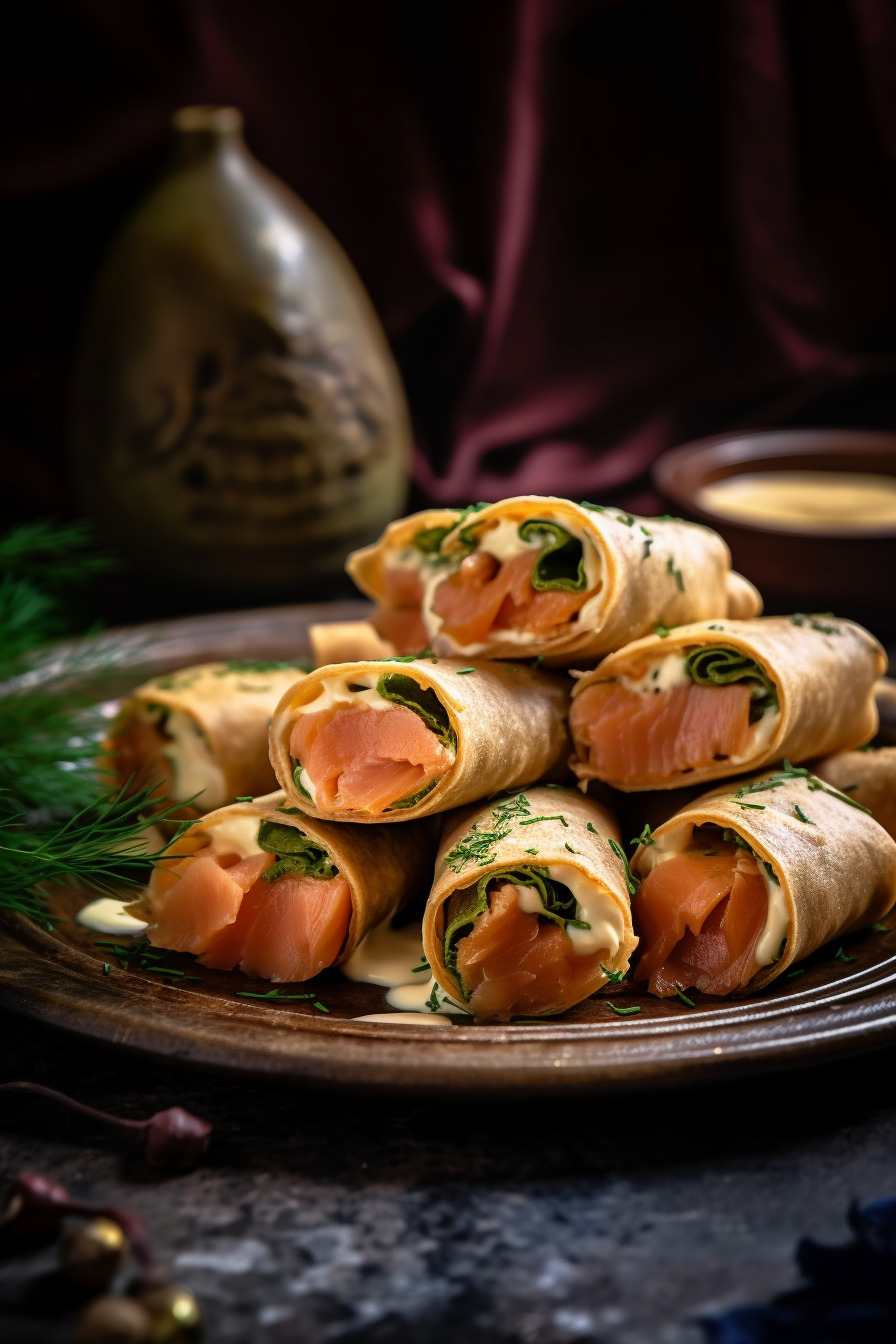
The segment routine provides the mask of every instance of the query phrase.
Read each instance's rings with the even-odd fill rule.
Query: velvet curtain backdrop
[[[6,236],[0,432],[10,491],[5,520],[69,508],[63,449],[68,365],[91,278],[115,230],[143,193],[160,158],[169,112],[189,102],[232,102],[244,110],[250,148],[322,217],[353,259],[386,326],[404,377],[416,430],[415,501],[462,502],[529,490],[613,500],[650,508],[648,467],[675,442],[733,427],[794,423],[893,425],[896,420],[896,9],[891,0],[281,0],[31,0],[4,19],[0,180]]]

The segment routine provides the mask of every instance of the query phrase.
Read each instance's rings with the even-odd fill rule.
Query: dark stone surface
[[[695,1319],[744,1301],[763,1301],[798,1282],[792,1252],[804,1233],[832,1243],[847,1241],[847,1203],[896,1195],[896,1050],[735,1085],[608,1099],[481,1105],[274,1089],[161,1067],[88,1045],[13,1016],[1,1015],[3,1079],[30,1078],[132,1118],[178,1103],[214,1124],[213,1144],[203,1164],[185,1175],[161,1176],[145,1167],[133,1138],[24,1094],[0,1093],[2,1177],[37,1169],[88,1201],[126,1205],[142,1215],[161,1260],[202,1300],[214,1344],[384,1343],[411,1340],[536,1344],[697,1344],[703,1337]],[[75,1314],[48,1249],[16,1249],[0,1263],[0,1338],[25,1344],[71,1341]]]

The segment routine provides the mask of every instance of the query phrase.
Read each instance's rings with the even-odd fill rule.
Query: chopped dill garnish
[[[889,931],[889,927],[881,922],[877,922],[870,926],[873,932],[882,933]]]
[[[821,791],[869,815],[871,810],[842,792],[830,786],[812,774],[807,768],[794,766],[785,758],[782,769],[767,779],[757,781],[738,790],[734,795],[735,800],[753,794],[784,786],[791,780],[805,779],[809,791]]]
[[[412,968],[412,974],[420,973],[431,969],[430,964],[424,955],[421,964]]]
[[[540,851],[536,848],[528,848],[524,851],[531,855],[538,855]]]
[[[831,625],[821,618],[837,619],[832,611],[814,614],[794,613],[791,619],[793,624],[798,627],[803,628],[807,626],[811,629],[820,633],[841,635],[842,631],[840,627]]]
[[[600,835],[600,832],[596,829],[591,821],[588,821],[586,827],[588,831],[595,835]]]
[[[123,969],[134,969],[182,979],[198,980],[202,977],[187,975],[184,971],[162,965],[169,949],[158,948],[151,944],[145,935],[141,935],[130,944],[126,945],[106,940],[96,942],[95,946],[109,950],[116,958]]]
[[[456,675],[463,675],[475,673],[477,669],[473,666],[469,666],[456,671]]]
[[[312,1005],[317,1011],[327,1014],[330,1012],[329,1008],[320,1001],[315,999]]]
[[[853,963],[858,959],[854,956],[851,956],[846,953],[842,945],[839,946],[834,954],[834,958],[846,964]]]
[[[632,874],[628,859],[622,847],[612,838],[608,838],[608,844],[613,851],[621,860],[624,866],[626,880],[628,891],[630,896],[634,896],[637,892],[638,888],[638,881]]]
[[[426,1005],[429,1011],[433,1013],[438,1012],[440,1006],[439,997],[439,987],[436,982],[432,988],[431,992]]]
[[[545,821],[559,820],[564,827],[568,827],[569,823],[563,814],[554,814],[552,815],[541,815],[533,817],[529,817],[519,822],[520,826],[524,826]]]
[[[628,1007],[621,1007],[609,1000],[604,1000],[604,1006],[619,1016],[630,1016],[641,1012],[641,1005],[635,1005]]]
[[[109,975],[111,970],[110,964],[107,962],[102,962],[102,971],[103,975]]]
[[[695,1004],[693,1000],[688,997],[679,987],[676,992],[676,997],[686,1006],[690,1008],[695,1008]]]
[[[672,628],[662,623],[657,623],[654,629],[655,634],[662,639],[666,638],[671,632]]]
[[[568,843],[570,842],[565,842],[565,848],[568,852],[572,854],[576,854],[578,852]]]
[[[806,973],[804,967],[794,967],[785,972],[784,977],[786,979],[796,978]]]
[[[639,524],[639,529],[645,538],[644,545],[643,560],[649,557],[654,539],[653,535],[647,527],[643,524]]]
[[[810,825],[817,825],[812,819],[808,817],[799,804],[796,804],[794,808],[795,813],[799,820]]]
[[[542,665],[544,661],[544,654],[539,654],[532,659],[529,665],[531,670],[538,670]]]
[[[629,842],[632,847],[636,846],[640,844],[648,847],[656,844],[649,823],[645,823],[640,834]]]
[[[236,991],[236,997],[240,997],[255,1000],[288,1002],[309,1001],[315,998],[314,993],[292,994],[283,994],[279,989],[273,989],[265,993],[245,991]]]
[[[875,749],[873,742],[869,742],[856,749],[862,753],[866,753],[874,751]]]
[[[458,841],[445,857],[444,864],[457,874],[468,864],[486,865],[492,861],[498,844],[510,834],[515,821],[529,815],[530,803],[525,794],[519,793],[496,802],[491,811],[492,830],[480,830],[477,823],[473,823],[469,832]]]
[[[766,810],[764,806],[766,805],[746,802],[740,799],[734,798],[737,805],[743,809],[756,810]]]
[[[240,803],[250,803],[254,801],[254,795],[249,795],[247,796],[238,796],[235,798],[235,802]]]
[[[606,967],[602,962],[601,969],[607,978],[608,983],[615,985],[619,985],[626,979],[627,971],[616,971]]]
[[[675,566],[674,558],[670,556],[667,562],[667,570],[674,579],[679,592],[684,593],[685,587],[683,575],[681,570]]]

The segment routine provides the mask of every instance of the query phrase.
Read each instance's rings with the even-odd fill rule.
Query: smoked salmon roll
[[[581,666],[653,630],[658,623],[669,625],[717,617],[750,617],[761,611],[761,598],[751,583],[731,571],[731,556],[723,539],[710,529],[679,520],[637,517],[617,509],[545,496],[521,496],[471,510],[441,539],[436,560],[423,570],[422,616],[430,647],[439,655],[506,659],[539,656],[550,666]]]
[[[436,862],[436,875],[423,920],[423,949],[437,983],[447,995],[482,1020],[507,1021],[516,1016],[550,1016],[563,1012],[610,982],[618,982],[627,971],[636,940],[632,928],[627,872],[617,822],[605,808],[567,788],[537,787],[487,802],[450,819]]]
[[[461,509],[428,509],[392,522],[377,542],[352,553],[346,561],[346,570],[359,589],[377,604],[370,621],[378,634],[392,645],[395,653],[405,655],[422,652],[429,642],[421,611],[425,585],[433,566],[440,563],[439,553],[442,541],[467,512]]]
[[[690,624],[636,641],[606,658],[593,670],[578,676],[569,719],[575,750],[572,766],[583,788],[594,778],[623,791],[675,788],[751,772],[784,757],[796,762],[868,742],[878,728],[874,684],[886,663],[885,651],[869,632],[847,620],[798,616]]]
[[[392,917],[413,895],[428,890],[437,838],[430,823],[411,824],[399,834],[391,829],[337,826],[300,816],[285,807],[284,794],[277,792],[249,803],[236,803],[214,811],[195,823],[175,847],[176,859],[156,867],[146,893],[128,910],[150,923],[145,934],[155,946],[194,954],[207,967],[229,970],[239,967],[245,974],[277,982],[302,981],[344,961],[373,926]]]
[[[814,772],[822,779],[867,808],[876,820],[891,836],[896,837],[896,746],[885,746],[869,750],[844,751],[828,756],[813,764]]]
[[[271,763],[291,803],[310,815],[356,822],[399,822],[460,806],[499,790],[548,778],[569,778],[567,718],[571,679],[517,664],[480,662],[472,664],[434,658],[351,662],[315,670],[284,694],[272,718],[270,741]]]
[[[123,702],[104,747],[105,757],[120,785],[133,777],[138,785],[156,784],[170,802],[181,802],[199,793],[195,806],[184,810],[184,815],[197,817],[227,804],[239,796],[265,794],[277,786],[268,752],[268,728],[273,710],[286,689],[305,673],[301,662],[253,661],[212,662],[185,668],[153,679],[135,689]]]
[[[687,805],[645,837],[632,859],[632,872],[643,879],[632,903],[635,931],[640,941],[632,978],[647,982],[650,993],[665,997],[693,988],[715,996],[761,990],[799,960],[831,940],[880,920],[896,902],[896,843],[865,810],[803,768],[789,766],[741,784],[730,783]]]

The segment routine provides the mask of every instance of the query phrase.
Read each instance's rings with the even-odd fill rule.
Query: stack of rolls
[[[725,542],[709,529],[674,519],[639,518],[616,508],[524,495],[491,505],[423,512],[392,523],[378,543],[348,558],[347,570],[375,604],[371,627],[341,627],[317,640],[341,656],[290,682],[272,709],[267,751],[280,793],[218,807],[187,832],[173,861],[158,868],[140,906],[151,942],[274,981],[301,980],[345,961],[370,929],[421,899],[423,949],[439,993],[484,1022],[552,1016],[628,977],[655,995],[752,993],[825,942],[880,919],[896,902],[896,842],[843,785],[830,781],[830,762],[870,742],[877,728],[874,686],[886,668],[881,645],[858,624],[828,616],[762,617],[758,591],[733,569]],[[618,817],[635,824],[640,839],[629,864]]]

